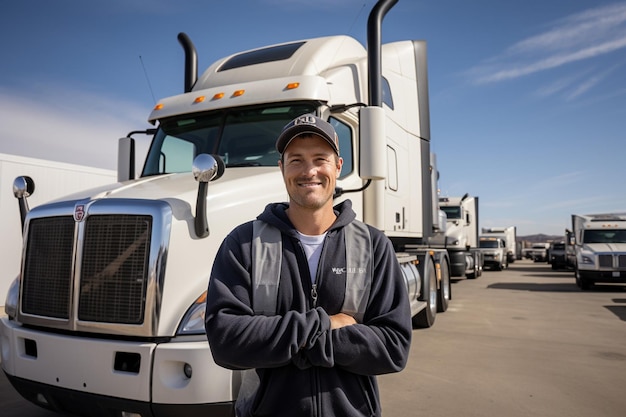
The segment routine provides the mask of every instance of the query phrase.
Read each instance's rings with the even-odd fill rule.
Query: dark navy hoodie
[[[331,331],[329,316],[340,312],[344,297],[346,260],[343,227],[356,218],[349,199],[335,207],[337,218],[326,235],[316,277],[317,304],[311,296],[312,283],[306,258],[295,229],[285,213],[286,203],[269,204],[258,218],[281,230],[283,253],[276,316],[254,315],[251,300],[251,255],[252,221],[238,226],[225,238],[216,257],[209,282],[205,324],[208,339],[215,362],[219,365],[232,370],[256,369],[260,383],[255,391],[238,399],[236,407],[238,417],[264,416],[279,417],[317,416],[332,417],[381,416],[381,409],[375,375],[401,371],[406,364],[412,335],[411,317],[406,289],[399,265],[389,239],[377,229],[369,227],[372,240],[373,260],[372,286],[367,308],[362,322]]]

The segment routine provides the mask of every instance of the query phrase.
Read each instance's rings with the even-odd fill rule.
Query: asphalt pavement
[[[448,311],[437,315],[435,324],[431,329],[415,330],[408,366],[402,373],[382,376],[379,380],[383,405],[383,416],[476,417],[494,416],[519,417],[538,416],[561,417],[624,417],[626,413],[626,294],[624,286],[599,286],[590,291],[580,291],[575,284],[573,271],[552,271],[549,264],[523,260],[514,262],[506,271],[485,271],[478,279],[459,281],[452,285],[453,297]]]

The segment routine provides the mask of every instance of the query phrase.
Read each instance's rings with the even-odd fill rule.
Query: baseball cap
[[[305,114],[296,118],[287,124],[283,129],[276,142],[276,148],[281,155],[291,141],[298,136],[304,134],[313,134],[318,135],[327,141],[337,155],[339,155],[338,137],[332,125],[320,118],[312,114]]]

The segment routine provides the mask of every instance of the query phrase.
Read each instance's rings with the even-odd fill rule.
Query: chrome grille
[[[75,315],[80,321],[136,325],[144,322],[149,274],[150,247],[153,218],[149,215],[104,214],[88,216],[84,223],[83,239],[77,239],[79,231],[73,216],[57,216],[34,218],[29,224],[23,276],[21,310],[25,314],[34,316],[69,320]],[[72,313],[74,303],[78,303],[76,313]],[[82,247],[73,248],[77,240]],[[74,287],[79,291],[76,299]]]
[[[599,255],[599,266],[605,268],[612,268],[613,266],[613,256],[609,254],[610,255]]]
[[[621,268],[626,268],[626,255],[619,255],[618,258],[618,267]]]
[[[143,322],[145,302],[149,252],[151,221],[151,216],[121,215],[98,215],[89,217],[86,223],[82,256],[78,316],[80,320],[88,321],[114,323],[139,324]]]
[[[65,319],[69,317],[71,290],[72,263],[75,223],[72,216],[59,216],[55,217],[34,219],[30,223],[28,231],[28,243],[24,265],[22,303],[22,311],[29,314]]]

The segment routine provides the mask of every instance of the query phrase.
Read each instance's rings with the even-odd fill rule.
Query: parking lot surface
[[[384,416],[481,416],[620,417],[626,415],[626,292],[622,286],[602,286],[583,292],[576,288],[573,271],[552,271],[549,264],[522,260],[514,263],[505,271],[485,271],[478,279],[459,281],[452,285],[453,297],[448,311],[437,316],[434,328],[414,331],[409,364],[403,372],[379,378]]]

